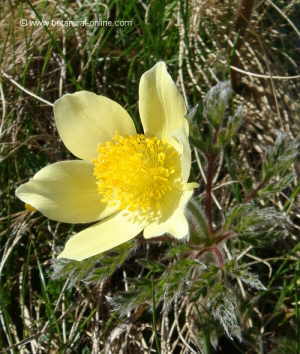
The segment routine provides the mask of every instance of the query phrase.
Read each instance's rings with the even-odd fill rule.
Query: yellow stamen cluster
[[[120,209],[127,210],[132,216],[136,217],[141,221],[153,221],[160,217],[161,213],[162,205],[165,199],[171,191],[180,188],[180,178],[181,174],[179,153],[170,144],[156,137],[147,137],[141,134],[130,136],[125,136],[115,135],[111,141],[100,144],[98,148],[98,157],[94,161],[94,174],[97,180],[98,189],[103,201],[111,205],[115,205]]]

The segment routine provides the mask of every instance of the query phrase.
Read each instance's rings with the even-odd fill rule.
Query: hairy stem
[[[210,233],[212,234],[214,230],[213,229],[213,202],[212,195],[213,181],[215,169],[215,155],[213,154],[207,154],[207,163],[208,161],[207,170],[207,177],[206,175],[207,181],[206,185],[205,202],[205,211],[208,223],[208,228]]]

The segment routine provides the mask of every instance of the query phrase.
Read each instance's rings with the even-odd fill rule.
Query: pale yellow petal
[[[104,252],[109,250],[135,237],[143,229],[140,225],[132,223],[124,216],[120,213],[104,221],[96,224],[80,232],[73,236],[68,240],[62,253],[57,258],[65,258],[79,261]]]
[[[100,200],[100,196],[98,192],[95,178],[93,175],[93,165],[86,161],[76,160],[70,161],[62,161],[47,166],[42,169],[31,179],[26,183],[18,187],[15,195],[25,203],[40,211],[44,215],[50,219],[62,222],[73,223],[84,223],[93,222],[112,214],[113,211],[109,208]]]
[[[188,124],[186,121],[186,129],[184,130],[177,130],[177,132],[174,132],[173,136],[166,139],[178,152],[180,154],[181,166],[181,172],[182,180],[183,182],[187,182],[189,178],[191,167],[191,150],[188,137]]]
[[[185,190],[182,194],[181,198],[177,206],[172,215],[165,221],[161,223],[153,223],[148,226],[144,229],[144,237],[149,238],[156,237],[165,233],[168,233],[178,239],[186,237],[189,233],[189,229],[188,222],[184,213],[186,206],[188,202],[192,196],[194,190]]]
[[[139,90],[139,110],[145,134],[154,135],[162,138],[167,135],[172,135],[174,131],[183,128],[185,119],[186,109],[184,101],[171,77],[167,71],[166,64],[163,62],[158,62],[155,66],[143,74],[140,81]]]
[[[188,123],[185,117],[186,113],[186,109],[183,97],[179,92],[174,82],[168,72],[164,62],[159,62],[152,68],[143,74],[140,81],[139,92],[139,110],[145,134],[149,135],[153,135],[166,140],[171,143],[175,141],[177,148],[181,153],[183,182],[186,182],[190,174],[191,158],[191,153],[188,138],[189,132]]]
[[[98,95],[94,93],[86,91],[80,91],[73,94],[66,94],[56,101],[54,105],[54,112],[56,125],[60,136],[66,147],[76,156],[82,159],[89,160],[96,158],[97,154],[97,148],[98,144],[112,139],[113,135],[117,133],[121,135],[129,135],[136,134],[135,126],[127,111],[114,101],[106,97]]]

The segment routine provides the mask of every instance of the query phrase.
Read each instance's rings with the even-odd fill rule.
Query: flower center
[[[127,210],[130,214],[139,221],[143,221],[150,222],[159,219],[163,206],[165,200],[172,191],[177,190],[181,187],[181,175],[180,158],[178,152],[168,143],[156,137],[147,137],[139,133],[138,135],[126,136],[115,135],[113,139],[98,146],[98,155],[94,161],[94,175],[97,181],[98,189],[103,201],[111,205],[114,205],[123,210]]]

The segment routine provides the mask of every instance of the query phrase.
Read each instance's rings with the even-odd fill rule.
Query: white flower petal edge
[[[192,182],[189,187],[187,184],[187,188],[192,188],[192,190],[188,190],[184,191],[182,195],[177,208],[169,219],[164,222],[159,224],[155,223],[151,224],[144,229],[144,238],[150,238],[158,236],[163,234],[168,233],[178,239],[186,237],[189,233],[189,229],[188,222],[184,214],[186,206],[188,202],[192,196],[193,192],[193,188],[196,186]]]
[[[112,214],[113,210],[101,202],[93,172],[93,165],[87,161],[77,160],[72,160],[68,161],[63,161],[52,164],[45,167],[35,174],[33,178],[16,189],[16,196],[24,202],[32,206],[50,219],[62,222],[71,223],[85,223],[97,221]]]
[[[129,135],[136,134],[136,130],[132,119],[124,108],[114,101],[106,97],[87,91],[80,91],[72,94],[66,94],[59,99],[54,104],[54,113],[56,125],[60,136],[65,145],[75,156],[85,160],[93,160],[97,155],[97,148],[98,144],[112,139],[115,133],[122,135]]]
[[[182,177],[184,182],[188,181],[191,163],[191,152],[188,139],[189,132],[188,123],[185,117],[186,111],[184,100],[167,70],[165,62],[158,62],[155,66],[143,74],[140,81],[139,90],[139,111],[145,134],[156,136],[167,141],[175,147],[181,155],[182,165]]]
[[[96,224],[78,233],[67,241],[64,250],[57,258],[65,258],[79,261],[111,249],[135,237],[142,230],[142,226],[129,222],[127,218],[120,213],[119,213],[104,221]]]

